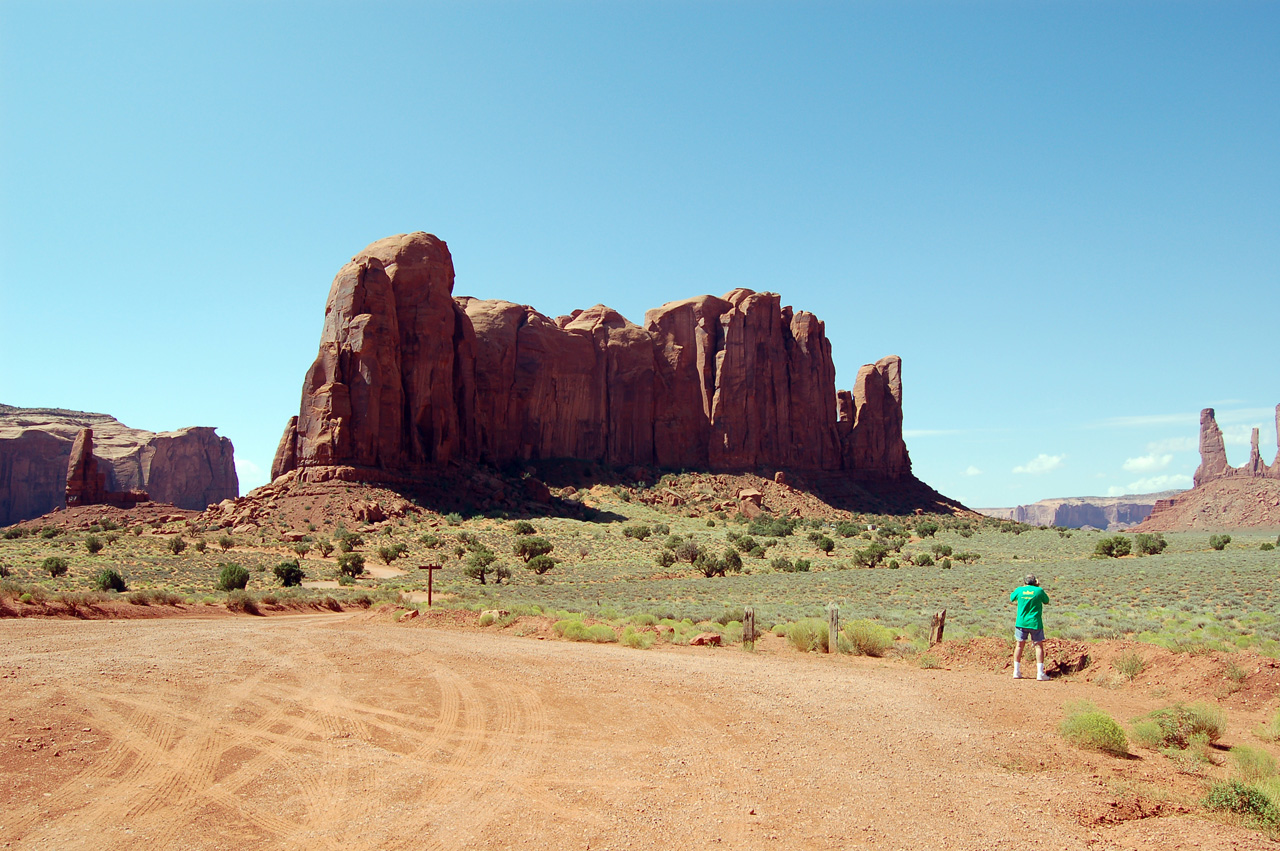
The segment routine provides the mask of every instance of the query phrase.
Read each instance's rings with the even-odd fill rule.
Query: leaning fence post
[[[755,614],[753,606],[744,608],[743,625],[743,643],[744,649],[753,649],[755,637]]]
[[[833,653],[838,651],[839,623],[839,611],[838,607],[835,603],[831,603],[828,608],[828,636],[827,653]]]
[[[933,614],[930,632],[929,645],[933,646],[943,641],[943,635],[945,626],[946,614],[945,608]]]

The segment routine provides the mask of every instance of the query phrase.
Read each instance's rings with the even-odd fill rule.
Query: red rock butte
[[[293,471],[306,482],[334,479],[390,483],[424,479],[457,462],[491,465],[576,458],[617,468],[639,466],[676,470],[795,472],[839,490],[839,482],[917,487],[902,432],[901,361],[895,355],[862,367],[850,391],[837,391],[830,344],[816,315],[782,306],[779,295],[741,289],[679,301],[648,311],[642,328],[603,304],[552,319],[525,305],[453,295],[454,267],[446,242],[422,232],[385,238],[368,246],[339,271],[330,288],[319,352],[304,380],[300,412],[287,425],[273,462],[272,479]]]

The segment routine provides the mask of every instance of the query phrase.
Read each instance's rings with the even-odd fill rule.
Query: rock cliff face
[[[158,434],[126,427],[108,415],[56,409],[25,409],[0,405],[0,526],[42,515],[66,503],[73,445],[83,429],[92,429],[92,457],[102,481],[102,492],[147,491],[152,499],[196,511],[239,494],[231,441],[216,435],[214,428],[196,427]],[[98,487],[85,477],[89,463],[82,460],[75,488],[88,487],[96,494]]]
[[[914,482],[902,431],[901,362],[892,356],[861,369],[852,391],[836,392],[831,347],[820,319],[782,305],[778,295],[741,289],[674,302],[647,312],[643,328],[603,305],[553,319],[513,302],[452,296],[454,271],[447,245],[430,234],[416,233],[376,241],[340,270],[330,289],[319,353],[305,378],[299,415],[288,423],[273,464],[273,478],[294,470],[305,480],[343,479],[391,482],[420,478],[456,462],[504,463],[576,458],[617,467],[640,465],[671,469],[798,471],[838,475],[859,482]]]
[[[1037,526],[1076,528],[1087,526],[1099,529],[1112,530],[1129,527],[1145,520],[1159,500],[1172,497],[1176,492],[1169,491],[1160,493],[1114,497],[1088,497],[1048,499],[1035,503],[1007,508],[978,508],[978,513]]]
[[[1270,466],[1260,458],[1259,443],[1259,429],[1253,428],[1251,438],[1251,451],[1248,463],[1235,469],[1228,464],[1222,432],[1216,422],[1214,409],[1206,408],[1201,411],[1199,446],[1201,462],[1194,475],[1194,487],[1222,478],[1235,477],[1280,479],[1280,450]],[[1280,405],[1277,405],[1275,414],[1278,445],[1280,443]]]

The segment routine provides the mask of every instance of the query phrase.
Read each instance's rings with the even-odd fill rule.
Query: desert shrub
[[[1154,748],[1186,748],[1194,736],[1202,736],[1207,743],[1217,741],[1225,730],[1226,723],[1223,711],[1218,707],[1207,704],[1198,703],[1189,705],[1176,704],[1150,713],[1134,724],[1134,735],[1143,745]]]
[[[658,552],[655,558],[655,562],[662,567],[669,567],[676,562],[676,555],[670,550],[664,548]]]
[[[869,620],[864,619],[847,622],[841,631],[848,643],[849,652],[855,655],[882,657],[893,644],[894,636],[892,631]]]
[[[702,573],[705,577],[709,578],[717,576],[722,576],[726,573],[726,568],[721,560],[708,551],[701,551],[693,562],[693,566]]]
[[[24,537],[30,532],[26,529],[21,527],[14,526],[4,530],[1,537],[6,540],[16,540]]]
[[[463,573],[470,578],[475,579],[482,585],[487,584],[486,580],[493,564],[497,558],[496,553],[481,545],[467,556],[466,565]]]
[[[1257,736],[1265,741],[1275,741],[1280,740],[1280,710],[1277,710],[1268,723],[1259,727],[1254,731]]]
[[[930,521],[924,521],[916,524],[915,529],[916,534],[922,538],[934,536],[940,527],[937,523]]]
[[[556,566],[557,562],[547,554],[538,554],[527,561],[525,567],[540,576],[545,574]]]
[[[530,559],[536,556],[549,554],[554,548],[553,544],[544,537],[525,536],[517,538],[513,546],[513,552],[527,563]]]
[[[219,538],[217,543],[224,553],[235,547],[235,539],[229,535],[221,535]]]
[[[927,553],[919,553],[912,558],[912,563],[917,566],[925,567],[926,566],[934,566],[934,559]]]
[[[748,534],[766,537],[785,537],[792,534],[797,521],[783,518],[776,518],[761,514],[749,522],[747,529]]]
[[[1134,539],[1134,548],[1139,555],[1152,555],[1162,553],[1167,546],[1167,543],[1162,534],[1138,533]]]
[[[931,548],[931,551],[936,558],[948,557],[953,555],[953,549],[950,545],[938,543],[934,543]]]
[[[809,572],[811,568],[811,562],[807,559],[801,559],[797,558],[793,564],[793,568],[795,572]]]
[[[323,557],[327,557],[333,552],[334,546],[329,540],[320,540],[316,542],[316,547]]]
[[[617,641],[617,637],[612,628],[604,624],[596,624],[588,625],[579,619],[568,619],[555,622],[553,629],[560,635],[568,640],[601,643],[612,643]]]
[[[170,539],[167,546],[170,552],[174,555],[180,555],[187,548],[187,544],[181,536],[175,536],[174,538]]]
[[[853,563],[861,567],[877,567],[887,556],[890,550],[883,544],[877,541],[871,543],[868,547],[855,550],[853,554]]]
[[[419,538],[419,542],[424,546],[430,549],[439,548],[443,542],[441,538],[434,534],[428,533],[423,535]]]
[[[834,540],[824,535],[822,535],[814,542],[817,549],[825,553],[829,553],[833,552],[835,548],[835,544]]]
[[[292,549],[300,558],[305,556],[311,551],[311,543],[303,541],[295,543]]]
[[[151,596],[149,591],[140,591],[130,592],[126,598],[130,604],[144,606],[149,606],[151,602]]]
[[[655,643],[656,637],[653,632],[637,630],[633,625],[629,625],[624,628],[621,638],[621,643],[628,647],[639,649],[649,649]]]
[[[526,520],[519,520],[513,523],[512,528],[512,533],[519,536],[534,535],[538,532],[533,524]]]
[[[1129,555],[1131,551],[1131,543],[1129,539],[1121,535],[1116,535],[1098,540],[1093,554],[1098,557],[1104,557],[1117,558]]]
[[[743,567],[743,563],[740,555],[738,551],[731,547],[726,547],[721,559],[721,561],[728,572],[737,573],[741,571]]]
[[[742,535],[732,541],[733,545],[741,552],[748,553],[755,549],[759,546],[756,540],[749,535]]]
[[[895,570],[899,569],[900,565],[896,559],[890,559],[886,565],[887,569]]]
[[[786,556],[778,556],[770,560],[770,565],[773,570],[781,572],[794,572],[794,565]]]
[[[952,569],[953,564],[951,558],[943,558],[939,564],[939,568],[946,570]]]
[[[679,542],[674,549],[674,553],[678,561],[684,561],[693,564],[702,553],[702,549],[696,542],[691,539],[686,539]]]
[[[1060,725],[1059,732],[1065,739],[1080,748],[1098,751],[1116,756],[1127,756],[1129,752],[1127,736],[1119,724],[1107,714],[1088,704],[1081,704],[1069,710],[1067,718]]]
[[[1145,660],[1135,651],[1128,651],[1117,658],[1112,664],[1116,671],[1130,681],[1134,680],[1145,668]]]
[[[1260,551],[1271,551],[1275,550],[1275,545],[1269,542],[1265,542],[1260,545]]]
[[[1232,541],[1231,536],[1226,534],[1216,534],[1209,537],[1209,546],[1213,549],[1219,551],[1224,550],[1227,545]]]
[[[233,589],[228,595],[226,602],[226,607],[231,611],[254,615],[259,614],[259,610],[255,599],[247,592],[242,589]]]
[[[857,537],[865,529],[862,525],[849,521],[840,521],[835,524],[835,530],[838,535],[845,538]]]
[[[40,533],[40,538],[48,540],[62,534],[62,530],[57,527],[51,526],[47,526],[42,529]]]
[[[335,537],[338,543],[338,549],[345,553],[350,553],[362,546],[364,542],[362,536],[357,533],[343,530],[337,533]]]
[[[648,525],[640,524],[634,524],[623,527],[623,536],[642,541],[646,540],[652,533],[652,529]]]
[[[1237,776],[1245,783],[1254,784],[1277,775],[1277,762],[1275,757],[1263,749],[1241,744],[1232,747],[1229,753]]]
[[[58,578],[65,575],[69,569],[69,562],[65,557],[49,556],[44,559],[41,564],[41,569],[45,571],[53,578]]]
[[[818,618],[804,618],[785,626],[785,633],[788,641],[798,650],[802,652],[808,652],[814,650],[826,651],[828,644],[828,626],[826,621]]]
[[[273,570],[274,574],[283,587],[299,587],[306,576],[298,561],[295,559],[281,562]]]
[[[766,556],[766,551],[764,547],[757,545],[747,552],[747,555],[753,558],[762,559]]]
[[[97,554],[103,549],[104,545],[103,541],[95,535],[90,535],[83,541],[87,551],[91,554]]]
[[[389,565],[396,560],[406,555],[408,551],[407,547],[404,543],[399,542],[382,546],[378,548],[377,553],[379,557],[385,564]]]
[[[226,563],[221,565],[217,584],[219,589],[225,591],[242,590],[246,588],[250,575],[247,569],[236,563]]]
[[[346,552],[338,556],[338,566],[340,574],[353,578],[359,576],[364,573],[365,567],[365,562],[362,554],[351,552]]]
[[[4,579],[12,576],[12,568],[8,564],[0,563],[0,579]]]
[[[1280,809],[1263,791],[1234,779],[1213,783],[1202,803],[1208,809],[1235,813],[1244,816],[1253,823],[1273,829],[1280,826]]]
[[[652,525],[652,530],[654,535],[670,535],[670,528],[668,523],[656,523]]]
[[[463,521],[461,515],[455,512],[452,512],[445,515],[444,518],[445,522],[450,526],[459,526]]]
[[[965,564],[973,563],[981,559],[981,555],[974,552],[963,551],[955,554],[955,559]]]
[[[192,546],[195,551],[202,554],[207,550],[207,542],[202,538],[198,538],[193,542]]]
[[[114,568],[103,568],[94,576],[93,583],[98,590],[105,591],[125,592],[128,590],[126,581],[120,573]]]

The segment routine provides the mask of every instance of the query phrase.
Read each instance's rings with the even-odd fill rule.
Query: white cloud
[[[1044,474],[1062,467],[1066,455],[1049,455],[1041,452],[1033,459],[1025,464],[1013,468],[1012,472],[1016,474]]]
[[[268,476],[261,466],[246,457],[236,457],[234,463],[241,493],[245,493],[254,488],[268,483]]]
[[[1150,453],[1155,454],[1174,452],[1186,452],[1198,450],[1198,438],[1190,436],[1185,437],[1166,438],[1161,440],[1149,442],[1146,447]]]
[[[1126,494],[1141,494],[1169,490],[1190,488],[1193,482],[1192,476],[1184,474],[1165,474],[1157,476],[1146,477],[1131,483],[1127,486]]]
[[[1124,495],[1129,492],[1119,486],[1113,485],[1108,488],[1106,496],[1113,497]]]
[[[1153,454],[1126,459],[1122,466],[1125,471],[1135,473],[1150,473],[1163,469],[1169,465],[1173,458],[1172,454],[1157,455]]]
[[[967,476],[974,476],[981,475],[983,471],[975,466],[969,465],[962,473],[962,475]]]
[[[1250,446],[1253,425],[1234,425],[1222,428],[1224,444],[1231,446]]]

